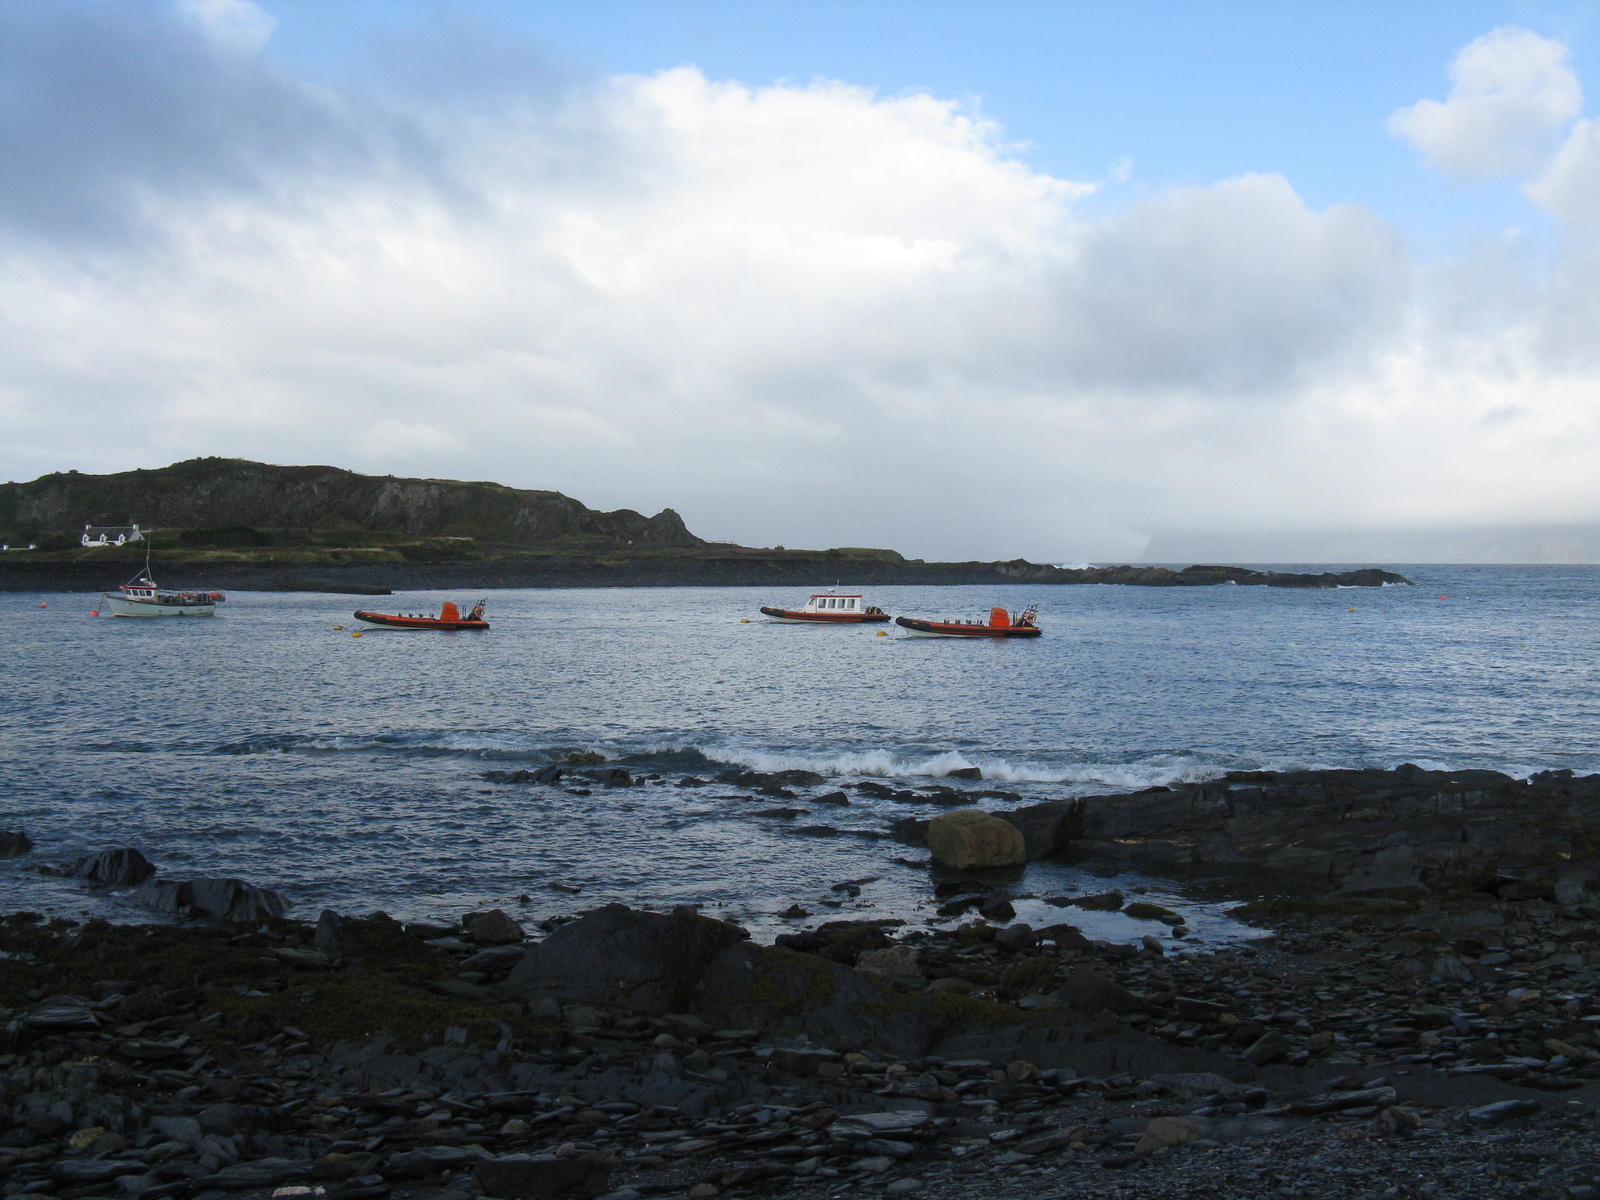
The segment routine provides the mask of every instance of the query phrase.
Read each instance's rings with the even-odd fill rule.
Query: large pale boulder
[[[960,869],[1007,867],[1025,863],[1027,856],[1023,835],[1015,826],[980,809],[962,809],[939,815],[930,822],[927,835],[928,846],[934,858],[943,864]]]

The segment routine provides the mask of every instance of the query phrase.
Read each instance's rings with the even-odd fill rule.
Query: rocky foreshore
[[[1600,1195],[1594,1147],[1600,1086],[1600,911],[1573,824],[1551,830],[1545,874],[1524,840],[1508,839],[1506,862],[1475,849],[1406,882],[1359,888],[1360,868],[1234,910],[1264,930],[1259,942],[1213,948],[1189,937],[1183,914],[1116,889],[1045,897],[1062,921],[1039,929],[1014,920],[1018,872],[954,864],[964,854],[1010,861],[1040,847],[1027,808],[991,816],[955,809],[928,833],[943,864],[929,875],[937,910],[921,925],[837,910],[819,924],[797,907],[774,946],[685,908],[662,914],[612,905],[526,927],[499,909],[431,926],[324,912],[314,924],[274,915],[272,894],[226,879],[165,885],[179,925],[125,926],[14,914],[0,921],[0,1172],[6,1197],[403,1198],[819,1196],[848,1192],[954,1200],[972,1197],[1587,1197]],[[1322,788],[1303,800],[1310,830],[1342,811],[1355,826],[1373,823],[1367,810],[1476,825],[1507,787],[1473,774],[1381,773],[1395,795],[1340,808],[1338,781],[1244,778],[1085,806],[1069,830],[1095,855],[1149,818],[1172,844],[1180,808],[1211,822],[1233,788]],[[1555,809],[1577,820],[1600,780],[1554,776],[1513,788],[1524,822]],[[1151,930],[1132,945],[1089,940],[1071,923],[1074,911],[1117,909]],[[157,884],[126,851],[70,864],[85,880]],[[1238,825],[1227,844],[1274,856]],[[1226,826],[1266,797],[1243,797]]]

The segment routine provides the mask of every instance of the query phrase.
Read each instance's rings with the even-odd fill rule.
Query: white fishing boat
[[[181,591],[160,589],[151,576],[147,549],[146,563],[138,576],[121,586],[116,594],[103,593],[103,600],[112,617],[209,617],[215,615],[215,606],[225,601],[224,592],[209,590]]]

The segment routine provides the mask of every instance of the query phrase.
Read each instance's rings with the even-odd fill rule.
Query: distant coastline
[[[0,488],[0,591],[100,591],[120,585],[150,553],[165,586],[373,594],[386,590],[689,586],[1077,585],[1206,586],[1225,584],[1312,588],[1410,583],[1402,575],[1371,569],[1300,575],[1224,566],[1165,567],[1140,565],[1064,568],[1017,559],[1003,562],[923,562],[887,549],[850,547],[815,550],[747,547],[701,539],[669,508],[649,517],[629,509],[601,512],[557,492],[511,488],[495,483],[364,475],[328,466],[284,466],[208,457],[156,469],[101,475],[61,472]]]
[[[1236,585],[1298,588],[1371,587],[1412,582],[1396,573],[1374,569],[1314,574],[1257,571],[1239,567],[1197,566],[1181,570],[1141,565],[1066,569],[1023,561],[950,563],[829,558],[825,552],[792,552],[764,555],[748,552],[736,555],[516,555],[466,562],[353,562],[345,564],[227,560],[209,557],[155,559],[158,579],[173,587],[211,586],[242,591],[313,591],[355,594],[440,588],[475,590],[526,588],[770,586],[813,588],[831,587],[996,585],[1009,586],[1111,585],[1161,587]],[[97,592],[118,586],[135,559],[125,550],[99,558],[0,561],[0,592]]]

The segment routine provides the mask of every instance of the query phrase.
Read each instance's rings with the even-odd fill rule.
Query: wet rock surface
[[[895,920],[831,920],[758,946],[735,927],[682,910],[657,914],[610,905],[515,940],[506,914],[466,914],[461,923],[405,926],[380,915],[146,927],[10,916],[0,923],[0,1192],[29,1197],[444,1197],[810,1195],[858,1192],[921,1196],[1588,1196],[1596,1193],[1595,1106],[1600,1094],[1600,912],[1592,895],[1522,896],[1522,883],[1260,901],[1241,913],[1273,931],[1258,944],[1203,952],[1173,933],[1168,909],[1144,917],[1165,934],[1129,946],[1089,940],[1072,926],[996,925],[967,913],[921,928]]]
[[[961,870],[999,868],[1022,864],[1027,858],[1024,838],[1016,826],[981,809],[967,808],[942,814],[930,820],[926,836],[929,849],[936,861]]]
[[[1571,771],[1545,771],[1522,781],[1493,771],[1428,771],[1406,765],[1391,771],[1231,772],[1216,780],[1125,794],[1053,801],[997,813],[1023,833],[1029,858],[1064,856],[1086,861],[1170,871],[1214,870],[1251,871],[1308,889],[1340,888],[1349,891],[1429,885],[1450,874],[1503,875],[1495,893],[1506,898],[1576,896],[1600,876],[1591,841],[1600,789],[1600,775],[1575,777]],[[926,842],[926,825],[902,822],[894,834],[907,842]]]

